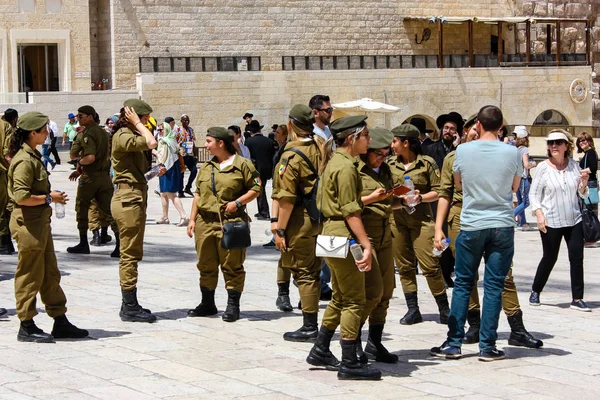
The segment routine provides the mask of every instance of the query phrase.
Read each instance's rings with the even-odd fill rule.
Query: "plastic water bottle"
[[[55,203],[55,214],[56,218],[61,219],[65,217],[65,205],[61,203]],[[62,193],[62,192],[57,190],[57,192]]]
[[[273,232],[272,234],[271,228],[267,228],[264,232],[266,236],[271,237],[273,236]]]
[[[442,248],[442,250],[439,250],[434,246],[432,253],[434,257],[440,257],[443,252],[449,247],[451,240],[450,238],[446,238],[445,240],[441,242]]]
[[[157,176],[159,172],[162,167],[160,164],[155,166],[154,167],[144,174],[146,181],[150,181],[153,178]]]
[[[355,261],[360,261],[364,258],[364,254],[361,246],[353,239],[352,238],[349,242],[349,249]],[[360,267],[359,268],[360,271],[363,271]]]
[[[405,195],[405,201],[407,205],[407,209],[406,210],[408,214],[411,214],[415,212],[414,195],[415,194],[414,189],[414,185],[410,177],[409,176],[405,176],[404,178],[404,182],[403,186],[407,187],[410,191]]]

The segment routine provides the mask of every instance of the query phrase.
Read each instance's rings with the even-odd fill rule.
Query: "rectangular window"
[[[18,6],[19,12],[24,13],[31,13],[35,12],[35,0],[18,0]]]
[[[18,69],[19,91],[23,92],[34,91],[59,91],[58,52],[58,48],[57,44],[18,44]]]

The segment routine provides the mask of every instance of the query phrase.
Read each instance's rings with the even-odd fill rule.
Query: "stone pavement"
[[[270,239],[264,233],[269,223],[259,221],[252,224],[253,243],[245,263],[247,273],[246,288],[241,300],[242,319],[235,323],[225,323],[219,318],[186,318],[186,311],[199,303],[198,273],[195,267],[197,259],[192,240],[186,236],[184,228],[154,224],[161,216],[160,199],[151,192],[159,182],[151,182],[144,259],[140,265],[139,297],[142,304],[155,312],[159,318],[155,324],[126,323],[119,320],[120,292],[118,281],[118,261],[109,257],[112,246],[93,248],[90,255],[69,255],[65,248],[77,242],[74,206],[76,184],[66,180],[71,168],[63,163],[51,174],[52,188],[64,190],[71,196],[65,219],[53,221],[54,242],[62,275],[62,286],[68,298],[68,316],[77,325],[90,330],[90,339],[83,341],[61,341],[54,344],[17,343],[18,320],[15,315],[12,279],[17,257],[0,256],[0,305],[9,309],[9,317],[0,321],[0,399],[232,399],[386,399],[457,398],[600,399],[600,273],[596,268],[600,259],[600,249],[586,249],[586,300],[595,312],[585,313],[569,310],[570,288],[567,251],[563,244],[557,265],[542,296],[542,307],[534,308],[527,303],[532,278],[542,253],[538,232],[517,232],[514,274],[525,316],[526,327],[545,342],[543,349],[535,350],[507,346],[509,327],[503,313],[500,319],[498,347],[506,351],[507,359],[490,363],[478,362],[476,345],[463,346],[464,359],[454,361],[439,360],[428,355],[430,347],[439,345],[445,338],[446,328],[437,322],[437,308],[424,279],[419,275],[420,306],[426,322],[413,326],[402,326],[397,322],[407,309],[399,286],[392,301],[385,332],[385,345],[401,359],[397,365],[376,364],[384,371],[381,382],[339,382],[333,372],[310,370],[304,361],[311,344],[283,342],[282,333],[300,327],[301,312],[283,313],[275,308],[277,251],[261,247]],[[41,307],[36,322],[44,330],[51,331],[52,323]],[[226,295],[221,279],[216,298],[220,313],[225,309]],[[335,339],[331,349],[339,358],[340,346]],[[177,214],[171,205],[170,214],[172,223],[178,222]],[[185,209],[190,210],[191,198],[183,199]],[[293,305],[298,301],[297,292],[292,288]],[[257,209],[252,203],[248,211],[252,216]]]

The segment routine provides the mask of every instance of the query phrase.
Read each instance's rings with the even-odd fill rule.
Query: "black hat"
[[[242,118],[244,119],[248,117],[253,118],[253,114],[246,112],[243,116]]]
[[[451,113],[441,115],[436,119],[436,123],[439,129],[442,130],[444,125],[448,122],[452,122],[456,124],[459,135],[462,135],[464,123],[464,121],[462,117],[459,113],[455,112],[449,112]]]
[[[426,133],[430,133],[434,131],[426,128],[426,120],[423,118],[419,117],[415,117],[410,120],[410,124],[416,127],[422,134]]]
[[[256,120],[252,120],[247,126],[247,131],[254,133],[260,132],[264,126],[265,125],[260,125],[260,123]]]
[[[278,127],[278,124],[273,124],[271,128],[274,132]]]
[[[411,124],[403,124],[401,125],[396,127],[392,129],[392,132],[395,137],[414,138],[418,138],[420,134],[420,132],[418,128]]]

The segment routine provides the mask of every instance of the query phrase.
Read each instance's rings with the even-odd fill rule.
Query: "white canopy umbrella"
[[[389,113],[397,112],[401,108],[376,101],[369,98],[363,98],[363,99],[346,102],[342,103],[332,104],[334,109],[338,109],[342,111],[368,112]]]

